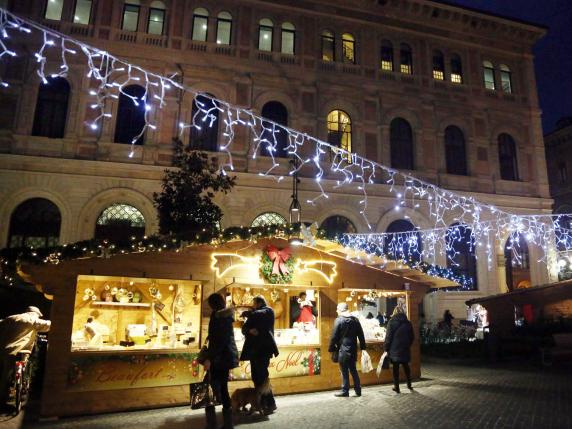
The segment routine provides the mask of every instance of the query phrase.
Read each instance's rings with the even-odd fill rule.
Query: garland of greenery
[[[281,274],[283,273],[273,274],[272,272],[274,263],[268,255],[267,250],[265,250],[262,254],[261,258],[260,271],[261,274],[266,281],[271,284],[287,284],[291,282],[293,278],[294,269],[295,265],[293,258],[291,256],[285,263],[286,267],[288,271],[288,274]]]

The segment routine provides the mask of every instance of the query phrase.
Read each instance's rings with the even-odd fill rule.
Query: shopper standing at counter
[[[334,394],[338,397],[349,397],[349,373],[351,373],[354,383],[354,389],[357,396],[361,396],[361,385],[359,375],[356,368],[357,352],[357,342],[359,339],[360,347],[362,351],[366,349],[366,344],[363,329],[358,319],[352,315],[349,311],[347,303],[340,303],[337,307],[338,316],[335,322],[328,350],[330,352],[338,351],[338,360],[342,377],[342,383],[341,392]]]
[[[208,304],[212,311],[209,323],[208,332],[208,358],[204,363],[205,370],[210,372],[210,379],[213,390],[216,397],[223,405],[223,414],[224,424],[223,429],[233,429],[231,402],[228,389],[229,370],[239,366],[238,353],[233,332],[234,310],[230,307],[225,309],[225,300],[222,295],[215,293],[208,296]],[[206,409],[207,429],[217,429],[215,406],[209,406]]]
[[[274,356],[278,356],[279,352],[274,337],[274,325],[275,317],[273,309],[268,307],[265,298],[259,295],[253,298],[253,302],[254,310],[247,315],[247,319],[242,328],[242,332],[245,337],[245,341],[241,355],[240,360],[245,361],[250,361],[252,379],[256,389],[262,389],[269,376],[268,370],[270,359]],[[271,413],[277,409],[274,397],[270,387],[266,392],[261,395],[261,404],[266,414]]]

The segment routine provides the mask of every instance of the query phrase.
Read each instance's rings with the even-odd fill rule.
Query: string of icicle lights
[[[340,148],[304,133],[263,118],[251,111],[198,92],[178,81],[175,76],[160,76],[103,51],[0,8],[0,62],[17,55],[19,39],[36,35],[37,48],[33,54],[37,63],[37,73],[42,83],[49,84],[49,78],[66,77],[70,71],[68,59],[73,56],[76,64],[83,55],[90,84],[89,94],[93,97],[94,118],[85,124],[96,133],[103,121],[112,117],[110,99],[117,99],[122,95],[129,98],[137,106],[144,102],[144,124],[139,134],[132,139],[133,146],[148,129],[156,129],[153,111],[165,107],[177,90],[193,94],[198,108],[190,121],[178,124],[181,136],[190,129],[219,126],[218,121],[222,121],[223,137],[218,150],[222,153],[221,171],[225,174],[234,170],[232,152],[245,152],[234,144],[239,130],[244,129],[252,136],[248,156],[255,158],[260,148],[264,148],[271,160],[270,167],[258,172],[261,176],[269,176],[279,181],[301,170],[305,176],[313,176],[319,192],[306,203],[313,204],[329,198],[328,190],[357,191],[362,195],[357,208],[371,230],[371,224],[368,215],[368,189],[385,184],[395,198],[394,210],[399,211],[407,208],[421,211],[430,218],[435,228],[410,234],[398,234],[387,244],[388,240],[384,234],[360,234],[343,238],[349,246],[363,246],[372,250],[373,243],[385,253],[393,247],[393,255],[406,243],[421,239],[424,248],[419,252],[425,260],[435,259],[438,254],[447,254],[447,236],[454,234],[464,238],[466,234],[449,232],[448,226],[453,222],[470,227],[470,239],[474,246],[486,248],[489,266],[492,262],[495,241],[512,234],[524,234],[528,242],[538,244],[542,250],[542,261],[546,261],[558,222],[547,216],[518,216],[480,202],[471,196],[455,193]],[[286,153],[299,162],[290,164],[287,159],[276,156],[284,135],[287,143]],[[138,84],[145,89],[142,97],[136,97],[125,90],[131,84]],[[0,87],[9,87],[9,82],[0,79]]]

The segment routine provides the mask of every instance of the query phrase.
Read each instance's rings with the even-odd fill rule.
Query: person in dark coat
[[[270,359],[274,356],[278,356],[279,352],[274,337],[274,325],[275,317],[273,309],[268,307],[265,299],[261,296],[257,296],[253,298],[254,310],[248,314],[247,319],[242,328],[242,332],[245,337],[245,341],[240,358],[243,361],[250,361],[252,380],[256,388],[262,388],[269,376],[268,368],[270,363]],[[261,395],[261,404],[266,415],[271,413],[277,409],[274,397],[269,387],[266,392]]]
[[[445,310],[443,318],[445,324],[450,330],[452,327],[452,322],[454,318],[454,317],[450,311],[449,309]]]
[[[351,373],[353,379],[355,392],[357,396],[361,396],[361,386],[359,376],[356,368],[357,354],[357,342],[359,341],[361,350],[365,350],[366,346],[364,334],[362,327],[358,319],[350,314],[347,303],[340,303],[337,307],[338,318],[335,321],[328,349],[329,353],[339,350],[338,361],[342,378],[341,392],[334,394],[338,397],[349,397],[349,373]]]
[[[411,357],[410,348],[414,339],[414,334],[412,324],[407,318],[402,307],[396,306],[388,323],[386,337],[384,347],[388,354],[393,366],[393,377],[394,385],[393,389],[396,393],[400,393],[399,382],[399,364],[403,366],[407,381],[407,387],[412,390],[410,369],[409,364]]]
[[[216,398],[223,404],[223,414],[224,424],[223,429],[228,429],[233,428],[232,417],[231,401],[228,389],[229,371],[239,366],[238,352],[234,337],[233,325],[234,319],[234,309],[230,307],[225,309],[225,300],[222,295],[215,293],[209,296],[207,301],[212,311],[208,328],[208,358],[203,364],[206,371],[209,371],[211,385]],[[217,428],[215,408],[212,406],[206,408],[207,424],[207,429]]]

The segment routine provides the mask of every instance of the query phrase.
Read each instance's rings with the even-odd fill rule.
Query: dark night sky
[[[572,0],[447,0],[448,3],[464,6],[543,25],[549,27],[547,35],[536,44],[534,51],[537,83],[540,100],[540,106],[543,112],[542,120],[545,133],[552,131],[558,119],[565,116],[572,116]]]

